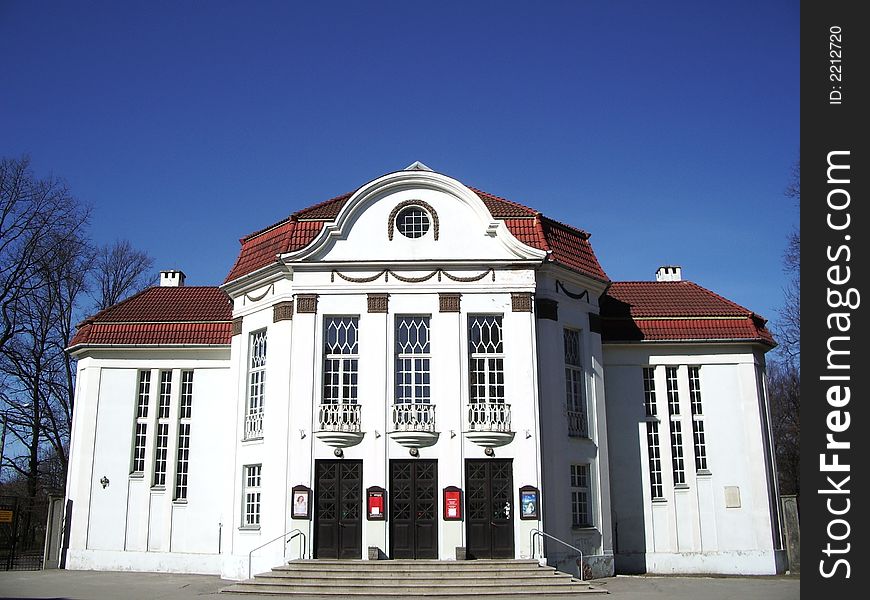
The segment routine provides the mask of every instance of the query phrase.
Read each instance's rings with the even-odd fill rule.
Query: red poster
[[[461,491],[457,489],[457,490],[446,489],[444,492],[444,520],[459,520],[462,518],[461,509]]]
[[[384,497],[380,494],[371,494],[369,497],[369,516],[372,518],[383,518],[384,514]]]

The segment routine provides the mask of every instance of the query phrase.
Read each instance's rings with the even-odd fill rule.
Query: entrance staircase
[[[545,597],[552,600],[572,598],[584,593],[606,593],[606,591],[549,567],[543,567],[535,560],[478,560],[456,561],[420,560],[296,560],[221,590],[228,593],[297,596],[309,598],[350,598],[361,600],[380,598],[416,598],[445,599],[477,596],[505,598],[514,597]]]

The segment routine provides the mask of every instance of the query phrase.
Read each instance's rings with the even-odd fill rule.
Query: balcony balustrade
[[[244,440],[246,441],[256,439],[261,439],[263,436],[263,412],[261,409],[250,412],[245,415],[244,432]]]
[[[358,444],[365,434],[361,431],[361,405],[344,403],[332,403],[319,405],[318,420],[319,429],[314,435],[330,446],[342,448]]]
[[[570,437],[588,437],[588,432],[586,416],[584,412],[569,410],[567,412],[568,432]]]
[[[398,403],[393,405],[392,415],[393,431],[389,432],[389,436],[400,444],[410,448],[416,448],[429,446],[437,442],[439,435],[435,430],[435,405],[428,403]]]
[[[467,437],[479,445],[487,447],[500,446],[511,442],[515,434],[511,430],[511,406],[505,403],[491,402],[477,402],[468,404],[468,428]]]

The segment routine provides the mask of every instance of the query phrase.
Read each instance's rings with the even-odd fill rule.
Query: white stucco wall
[[[71,500],[70,537],[67,568],[138,570],[162,569],[181,572],[218,572],[217,562],[202,555],[216,554],[221,518],[219,498],[226,493],[222,469],[228,457],[226,445],[221,443],[231,422],[226,394],[227,352],[218,350],[96,352],[78,360],[78,389],[68,481],[67,498]],[[194,371],[188,495],[186,502],[173,499],[178,442],[178,413],[182,370]],[[160,371],[173,371],[166,481],[164,488],[151,486],[154,469],[154,446]],[[131,475],[139,370],[152,371],[145,467],[141,475]],[[109,480],[104,488],[100,480]]]
[[[777,518],[771,510],[763,426],[759,409],[756,357],[753,347],[729,345],[609,345],[604,346],[611,473],[611,487],[618,571],[630,572],[775,574],[776,570]],[[664,498],[653,500],[650,492],[647,436],[642,368],[654,366]],[[686,486],[674,486],[665,374],[665,365],[677,366],[686,478]],[[699,366],[707,458],[707,473],[696,471],[692,433],[692,415],[689,397],[688,366]],[[726,507],[726,487],[739,489],[740,507]]]

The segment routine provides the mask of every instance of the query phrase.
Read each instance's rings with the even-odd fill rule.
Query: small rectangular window
[[[244,466],[243,475],[244,479],[243,484],[243,513],[242,528],[259,528],[260,524],[261,500],[261,478],[262,464]]]
[[[590,487],[589,483],[590,475],[589,464],[572,464],[570,467],[570,483],[572,522],[572,526],[577,527],[588,527],[592,526],[590,498]]]

